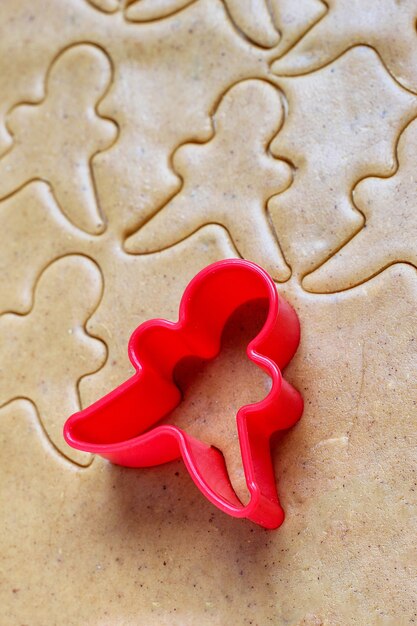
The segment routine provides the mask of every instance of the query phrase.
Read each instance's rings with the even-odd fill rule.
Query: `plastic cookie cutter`
[[[138,468],[158,465],[181,457],[197,487],[214,505],[231,516],[249,519],[265,528],[276,528],[283,522],[284,513],[278,499],[270,448],[270,436],[276,431],[288,429],[302,416],[303,404],[300,394],[282,377],[281,369],[287,365],[297,349],[300,333],[299,323],[295,310],[278,295],[273,279],[260,267],[246,260],[232,259],[214,263],[199,272],[188,285],[181,300],[177,323],[155,318],[142,324],[131,335],[128,350],[130,359],[136,371],[131,378],[89,407],[71,416],[64,425],[64,435],[68,444],[78,449],[98,454],[115,464]],[[247,356],[272,378],[272,387],[263,401],[241,407],[236,418],[244,472],[250,497],[248,504],[243,505],[233,490],[222,454],[214,447],[193,437],[174,425],[158,425],[181,401],[181,393],[174,381],[173,374],[176,364],[185,357],[194,356],[209,360],[220,353],[222,331],[229,317],[241,304],[260,299],[268,300],[268,312],[262,329],[246,348]]]

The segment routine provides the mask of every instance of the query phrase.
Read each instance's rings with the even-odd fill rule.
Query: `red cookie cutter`
[[[78,449],[99,454],[114,463],[129,467],[146,467],[158,465],[181,457],[197,487],[216,506],[233,517],[247,518],[266,528],[277,528],[285,518],[277,494],[270,448],[270,436],[276,431],[289,428],[302,416],[303,404],[300,394],[282,378],[281,369],[287,365],[297,349],[300,334],[298,318],[291,306],[278,296],[274,282],[262,268],[248,261],[232,259],[215,263],[202,270],[188,285],[181,300],[178,323],[155,318],[142,324],[132,333],[127,351],[136,373],[128,380],[86,409],[71,416],[64,425],[64,436],[68,444]],[[243,505],[233,490],[222,455],[217,449],[193,437],[174,425],[155,425],[181,402],[181,393],[173,379],[174,368],[181,359],[190,355],[212,360],[220,351],[222,330],[231,314],[241,305],[256,299],[266,299],[270,305],[263,328],[247,347],[247,356],[272,378],[272,387],[266,398],[257,403],[241,407],[236,418],[244,471],[250,496],[249,504]]]

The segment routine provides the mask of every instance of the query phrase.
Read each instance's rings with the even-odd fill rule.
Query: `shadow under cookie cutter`
[[[296,423],[303,411],[303,401],[299,393],[282,376],[281,371],[290,361],[298,347],[300,332],[298,317],[292,307],[278,295],[274,282],[265,270],[250,261],[231,259],[211,264],[198,273],[186,288],[180,303],[178,322],[155,319],[142,323],[133,333],[129,342],[128,353],[136,372],[131,378],[89,407],[69,417],[64,426],[64,437],[68,444],[78,449],[98,454],[118,465],[137,468],[155,466],[181,457],[197,487],[214,505],[231,516],[248,519],[266,528],[277,528],[284,521],[284,512],[278,499],[270,448],[270,438],[273,432],[287,429]],[[244,471],[250,498],[246,506],[241,503],[232,487],[222,454],[214,447],[193,437],[174,425],[157,423],[181,403],[181,393],[173,379],[174,367],[185,357],[194,356],[209,360],[220,353],[222,331],[231,314],[241,305],[257,299],[268,300],[268,313],[262,329],[246,348],[248,358],[263,369],[272,379],[272,387],[267,396],[259,402],[241,407],[237,413],[236,419]]]

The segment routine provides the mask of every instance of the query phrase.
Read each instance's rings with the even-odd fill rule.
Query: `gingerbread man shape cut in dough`
[[[80,44],[67,49],[56,58],[47,76],[44,100],[36,104],[22,104],[14,108],[8,117],[8,127],[14,139],[11,148],[0,161],[0,200],[9,196],[32,180],[40,179],[50,184],[60,208],[72,223],[91,234],[102,232],[105,225],[100,210],[90,163],[94,154],[110,147],[117,135],[115,123],[99,118],[95,108],[108,89],[111,79],[111,67],[109,59],[98,47],[88,44]]]

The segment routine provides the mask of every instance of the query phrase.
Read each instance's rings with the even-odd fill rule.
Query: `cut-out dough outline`
[[[351,234],[348,238],[344,240],[342,244],[323,260],[312,270],[301,276],[301,286],[304,291],[316,295],[331,295],[348,291],[368,282],[393,265],[400,264],[407,265],[417,270],[417,266],[407,260],[399,259],[389,262],[368,277],[360,280],[347,288],[324,292],[308,290],[303,284],[305,278],[313,273],[323,266],[353,239],[365,228],[367,221],[365,214],[357,205],[354,198],[354,190],[361,182],[370,178],[374,179],[387,180],[393,177],[398,173],[400,166],[398,155],[399,144],[402,137],[410,125],[417,121],[417,117],[415,117],[407,122],[396,138],[394,150],[394,156],[395,166],[393,171],[385,176],[379,175],[364,176],[357,180],[351,190],[350,195],[350,201],[355,209],[362,217],[363,221],[362,225]]]
[[[91,467],[95,459],[95,455],[92,455],[87,464],[81,464],[74,459],[68,458],[55,444],[49,436],[47,431],[44,425],[39,411],[32,399],[27,396],[21,395],[13,398],[0,405],[0,410],[3,409],[16,402],[22,402],[30,404],[35,414],[35,418],[40,428],[45,441],[52,452],[56,454],[61,460],[63,459],[65,463],[68,463],[72,466],[76,466],[79,470],[85,470]]]
[[[100,274],[101,278],[100,294],[96,304],[91,313],[80,326],[86,335],[100,342],[104,346],[105,354],[103,361],[100,366],[93,371],[83,374],[77,378],[74,385],[78,406],[82,408],[80,389],[80,383],[83,378],[87,376],[93,375],[102,369],[107,361],[109,356],[109,352],[107,344],[100,338],[87,330],[87,324],[96,312],[102,301],[104,293],[105,285],[103,272],[97,260],[83,253],[75,252],[59,256],[52,259],[44,266],[35,279],[32,292],[33,293],[32,304],[30,310],[24,313],[17,313],[13,311],[1,313],[0,317],[11,314],[22,318],[26,317],[32,313],[35,305],[35,294],[39,283],[46,270],[55,263],[63,259],[84,257],[93,263]],[[82,464],[66,456],[64,452],[59,449],[50,437],[42,419],[42,416],[35,403],[30,397],[23,395],[19,395],[8,399],[6,402],[0,405],[0,409],[17,400],[25,400],[31,403],[34,408],[42,430],[46,438],[56,453],[68,463],[74,464],[83,469],[90,467],[93,459],[90,460],[88,464]]]
[[[265,149],[266,154],[273,159],[285,162],[289,167],[292,173],[292,178],[288,186],[277,195],[284,193],[291,186],[296,168],[288,158],[275,155],[270,151],[270,146],[283,127],[287,116],[288,104],[285,94],[277,81],[268,79],[255,77],[235,81],[224,90],[215,101],[209,114],[212,132],[209,138],[203,141],[186,141],[177,146],[169,156],[169,163],[171,170],[181,183],[178,189],[167,198],[164,202],[149,213],[139,226],[126,231],[122,247],[126,254],[137,256],[154,254],[171,248],[192,236],[202,228],[211,224],[221,226],[227,233],[239,257],[243,258],[229,230],[225,224],[217,221],[209,221],[168,246],[147,252],[131,252],[125,248],[126,241],[131,235],[141,230],[150,220],[167,206],[184,188],[184,177],[175,169],[174,162],[176,153],[185,146],[203,146],[208,144],[215,138],[216,132],[214,117],[224,97],[236,86],[252,81],[259,81],[271,85],[277,90],[282,106],[282,120],[275,133],[268,143]],[[265,217],[269,224],[273,236],[284,261],[290,272],[288,277],[277,283],[284,283],[291,279],[292,269],[285,256],[279,241],[279,235],[274,228],[268,208],[268,203],[276,194],[272,194],[266,201],[263,208]]]
[[[98,150],[92,154],[88,160],[89,174],[97,208],[104,225],[103,232],[96,234],[87,233],[92,236],[98,236],[107,229],[107,220],[101,209],[99,195],[95,179],[93,165],[93,161],[96,155],[109,150],[116,144],[120,134],[120,128],[118,122],[114,119],[100,114],[98,110],[101,103],[106,97],[110,91],[114,82],[115,70],[114,64],[108,52],[99,44],[88,41],[78,41],[63,48],[53,57],[48,66],[44,75],[43,86],[43,98],[31,101],[27,100],[20,101],[12,105],[5,115],[5,127],[12,140],[6,151],[0,155],[0,161],[13,150],[15,145],[14,140],[14,134],[7,122],[8,118],[15,109],[23,105],[34,106],[43,104],[48,97],[49,93],[48,88],[48,83],[52,69],[56,62],[67,52],[80,46],[91,46],[106,56],[110,69],[110,78],[108,84],[101,95],[96,101],[93,108],[97,117],[111,123],[116,129],[115,137],[105,150]],[[49,185],[63,216],[76,228],[84,232],[67,214],[57,200],[53,187],[48,180],[36,177],[27,179],[18,187],[1,199],[0,203],[16,194],[28,184],[38,180]]]

